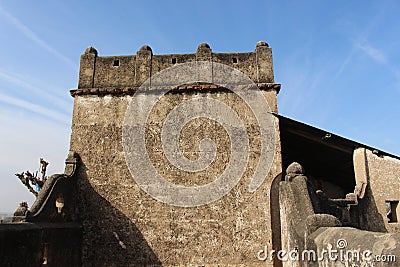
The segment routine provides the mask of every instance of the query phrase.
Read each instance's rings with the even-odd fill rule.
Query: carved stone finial
[[[94,47],[90,46],[85,50],[85,54],[93,54],[97,56],[98,54],[98,52]]]
[[[291,163],[288,167],[286,171],[287,174],[296,174],[301,175],[299,174],[303,175],[305,174],[305,170],[304,169],[299,163],[295,162]]]
[[[206,43],[201,43],[198,47],[196,51],[196,59],[199,61],[211,61],[211,57],[212,53],[210,46]]]
[[[269,47],[268,43],[265,43],[267,42],[260,40],[262,41],[257,42],[256,47],[259,47],[264,46]]]
[[[152,52],[152,51],[151,47],[147,45],[143,45],[139,50],[139,52],[149,51]]]
[[[294,177],[304,175],[305,173],[305,171],[303,167],[298,163],[296,162],[294,162],[290,164],[287,169],[286,172],[285,180],[287,181],[291,181]]]
[[[210,44],[205,43],[201,43],[201,45],[200,43],[197,49],[211,49],[209,45]]]
[[[211,53],[211,49],[209,45],[206,43],[203,43],[199,44],[198,48],[197,46],[196,54],[206,54]]]
[[[25,221],[27,215],[29,211],[28,210],[28,206],[27,202],[21,202],[19,205],[19,206],[14,213],[12,221],[15,222],[20,222]]]
[[[79,159],[79,155],[75,152],[73,151],[69,151],[67,159],[65,161],[65,167],[64,174],[71,176],[75,173],[77,165]]]
[[[28,205],[27,202],[21,202],[19,205],[19,206],[15,212],[14,211],[14,216],[25,216],[28,209]]]

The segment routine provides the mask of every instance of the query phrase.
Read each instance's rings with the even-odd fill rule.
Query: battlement
[[[257,44],[254,52],[231,53],[213,53],[209,45],[205,43],[200,44],[194,54],[179,54],[153,55],[152,49],[146,45],[142,46],[135,55],[119,56],[98,56],[97,50],[89,46],[81,56],[78,89],[99,88],[129,88],[138,87],[153,75],[160,71],[177,64],[190,62],[203,61],[214,62],[228,65],[241,71],[256,83],[274,83],[272,56],[272,50],[265,41],[260,41]]]

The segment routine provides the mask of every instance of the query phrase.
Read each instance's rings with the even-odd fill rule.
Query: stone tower
[[[281,164],[278,125],[277,120],[271,113],[277,113],[276,97],[281,86],[274,83],[271,48],[263,41],[256,44],[255,52],[239,53],[213,53],[208,44],[200,44],[194,54],[153,55],[150,46],[144,46],[133,56],[99,56],[97,50],[90,46],[81,57],[78,89],[70,91],[74,101],[74,107],[70,150],[80,154],[83,167],[79,170],[78,184],[80,211],[83,222],[83,264],[97,266],[131,266],[154,264],[161,264],[165,266],[188,265],[238,265],[257,266],[266,264],[257,259],[257,252],[265,246],[276,246],[273,231],[279,232],[272,219],[279,217],[279,209],[271,210],[271,188],[275,178],[281,173]],[[144,129],[145,153],[158,175],[174,186],[177,191],[153,193],[161,187],[153,184],[139,184],[151,180],[146,171],[137,168],[139,163],[128,157],[124,137],[124,125],[129,115],[132,121],[141,120],[140,111],[148,105],[151,98],[166,87],[149,112]],[[173,119],[171,125],[179,128],[178,151],[191,163],[213,152],[213,158],[206,167],[190,170],[172,163],[165,150],[173,141],[169,132],[163,134],[164,123],[176,107],[201,99],[214,102],[200,103],[198,114],[180,126],[181,121]],[[225,111],[239,120],[245,133],[247,150],[239,151],[232,143],[241,133],[234,124],[231,134],[227,129],[230,118],[226,123],[219,121],[219,114]],[[224,181],[197,196],[197,192],[225,174],[227,181],[235,175],[234,182],[225,189]],[[201,115],[214,108],[213,103],[223,104],[224,108],[217,108],[216,119]],[[235,167],[243,165],[242,171],[224,174],[229,167]],[[211,147],[202,147],[202,140],[211,140]],[[186,113],[194,112],[191,106],[181,109]],[[235,153],[244,160],[233,163]],[[183,196],[179,193],[181,189],[190,192]],[[243,94],[246,90],[250,92],[247,100]],[[264,132],[269,134],[264,140],[260,137]],[[269,161],[264,160],[267,152]],[[133,137],[140,134],[133,131]]]

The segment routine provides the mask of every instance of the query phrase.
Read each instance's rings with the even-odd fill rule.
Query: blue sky
[[[400,4],[396,1],[187,1],[112,1],[51,1],[0,1],[0,149],[0,211],[13,212],[20,201],[25,200],[32,204],[34,198],[15,177],[13,173],[38,169],[39,158],[43,157],[50,162],[49,173],[63,172],[64,160],[68,152],[73,102],[68,91],[77,87],[79,58],[87,46],[94,46],[101,55],[133,55],[144,44],[151,45],[154,54],[175,53],[194,53],[198,45],[203,42],[209,43],[214,52],[253,51],[258,40],[266,40],[273,49],[275,80],[283,85],[278,100],[281,114],[385,151],[400,156],[399,125],[400,107]]]

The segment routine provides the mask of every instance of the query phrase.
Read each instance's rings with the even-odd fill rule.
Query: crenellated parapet
[[[229,53],[213,53],[209,45],[205,43],[200,44],[194,54],[178,54],[154,55],[151,48],[144,44],[135,55],[119,56],[99,56],[97,50],[89,46],[81,56],[78,89],[99,88],[133,88],[138,87],[155,74],[167,68],[177,64],[200,61],[214,62],[227,65],[236,69],[244,73],[253,81],[258,84],[274,84],[274,79],[272,57],[272,50],[266,42],[260,40],[257,44],[254,52]]]

